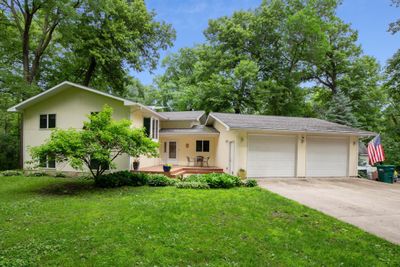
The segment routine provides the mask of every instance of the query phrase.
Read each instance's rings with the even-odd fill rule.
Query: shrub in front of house
[[[147,183],[150,186],[167,186],[174,185],[176,182],[176,180],[169,178],[166,176],[162,174],[154,174],[149,176]]]
[[[62,172],[56,172],[54,176],[58,178],[66,178],[67,177],[66,174],[65,174]]]
[[[4,170],[6,171],[2,171],[0,174],[2,176],[22,176],[23,174],[23,172],[19,170]]]
[[[118,187],[125,186],[141,186],[146,184],[148,179],[148,175],[144,173],[140,173],[136,172],[133,173],[128,171],[118,171],[120,172],[115,172],[99,176],[99,177],[95,178],[95,185],[99,187],[108,188]]]
[[[26,176],[36,177],[40,177],[47,176],[49,175],[45,172],[39,171],[31,173],[28,175]]]
[[[185,181],[183,182],[195,182],[206,183],[211,188],[229,188],[241,186],[241,180],[239,177],[231,175],[224,173],[208,173],[210,174],[194,175],[189,176],[183,180]]]
[[[244,181],[244,186],[249,187],[256,187],[258,184],[256,180],[252,179],[248,179]]]
[[[149,174],[141,172],[133,172],[132,174],[131,172],[132,178],[132,185],[135,186],[142,186],[147,184],[150,176]]]
[[[210,187],[207,183],[199,182],[178,182],[175,184],[176,188],[183,189],[210,189]]]
[[[118,171],[120,172],[115,172],[99,176],[99,177],[95,178],[95,185],[99,187],[106,188],[112,188],[124,186],[141,186],[145,185],[154,186],[167,186],[175,184],[175,180],[171,179],[164,175],[160,174],[149,174],[140,172]]]

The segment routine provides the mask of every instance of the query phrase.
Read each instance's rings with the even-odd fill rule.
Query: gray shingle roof
[[[175,112],[157,112],[163,116],[167,117],[170,120],[197,120],[206,113],[204,112],[206,111],[179,111]]]
[[[217,134],[219,133],[215,128],[208,126],[200,125],[196,125],[191,128],[165,128],[160,130],[160,134]]]
[[[294,117],[276,116],[252,115],[225,113],[210,113],[210,118],[216,118],[232,129],[253,129],[268,130],[283,131],[304,132],[327,133],[338,133],[353,134],[361,136],[366,136],[377,135],[375,133],[334,123],[319,119],[313,118]]]

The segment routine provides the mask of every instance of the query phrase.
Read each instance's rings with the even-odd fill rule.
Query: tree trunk
[[[85,75],[85,79],[84,80],[83,85],[88,86],[89,86],[91,79],[95,71],[96,65],[97,63],[95,58],[93,57],[90,58],[90,63]]]
[[[31,84],[32,80],[30,76],[30,71],[29,50],[29,46],[30,38],[29,33],[30,35],[30,29],[32,21],[32,15],[29,13],[25,13],[25,21],[24,30],[22,36],[22,46],[23,66],[23,70],[24,80]]]

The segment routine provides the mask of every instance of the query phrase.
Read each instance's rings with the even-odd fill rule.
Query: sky
[[[161,58],[159,63],[166,55],[176,52],[181,48],[186,47],[191,47],[205,40],[203,32],[207,27],[208,21],[226,15],[230,15],[235,11],[253,9],[260,5],[262,0],[145,0],[148,9],[153,11],[157,14],[156,19],[164,21],[171,24],[176,31],[176,39],[173,46],[167,50],[161,52]],[[359,43],[362,47],[365,54],[373,56],[378,59],[381,65],[385,65],[386,61],[400,48],[400,34],[393,35],[387,31],[389,23],[394,21],[400,17],[400,8],[393,7],[390,0],[343,0],[343,4],[337,9],[337,15],[347,23],[351,24],[353,29],[357,30],[359,34]],[[142,83],[147,85],[152,83],[154,77],[163,73],[163,70],[160,65],[156,70],[137,73],[131,72],[133,76],[139,79]]]

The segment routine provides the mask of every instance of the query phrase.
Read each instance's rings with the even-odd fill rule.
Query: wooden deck
[[[186,166],[173,166],[170,171],[171,172],[167,173],[163,171],[163,167],[162,165],[158,165],[156,166],[140,168],[139,172],[164,174],[170,177],[174,178],[178,176],[193,174],[197,174],[218,173],[222,173],[224,172],[222,168],[214,167],[212,166],[208,167]]]

